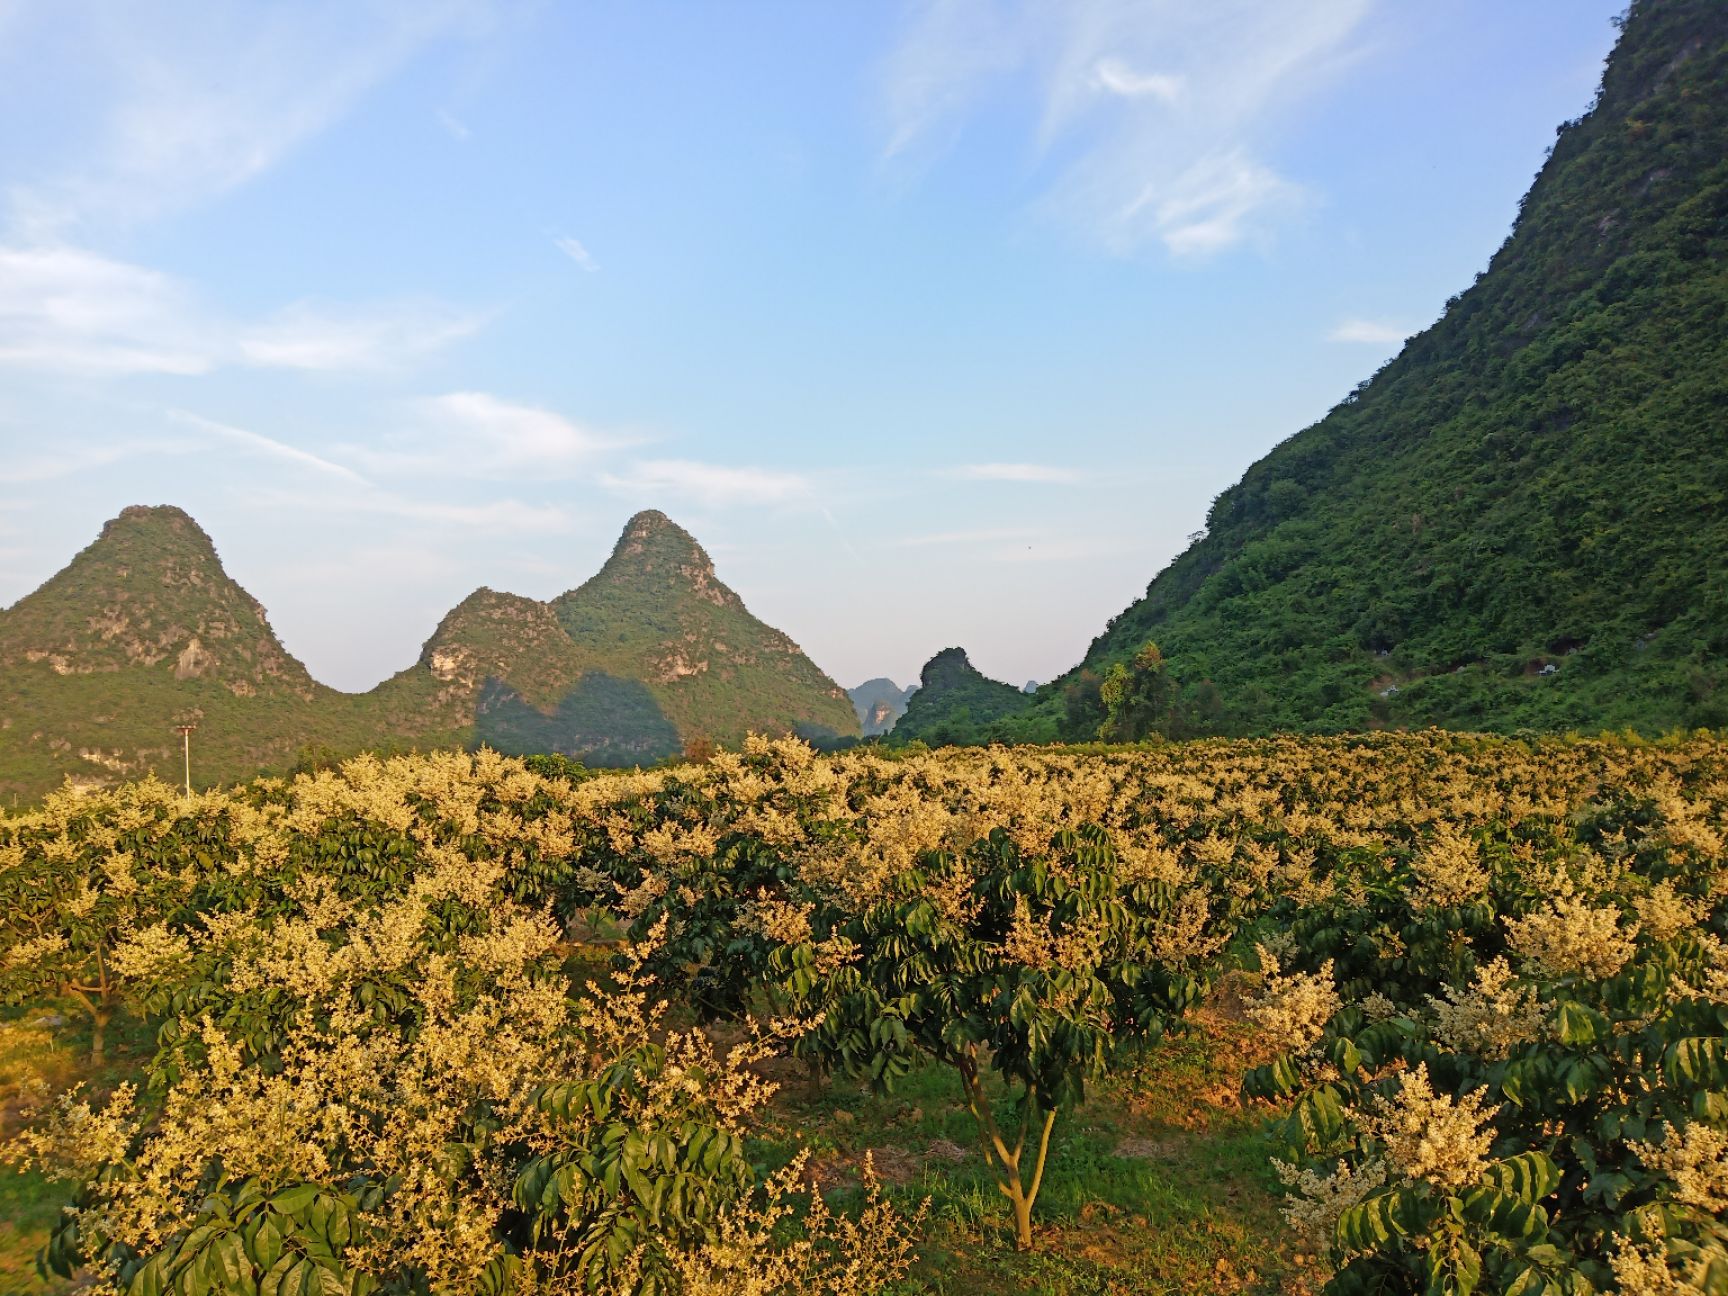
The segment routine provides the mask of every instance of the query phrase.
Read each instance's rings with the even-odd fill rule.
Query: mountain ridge
[[[1177,690],[1165,731],[1243,733],[1430,725],[1497,730],[1637,727],[1647,732],[1728,722],[1728,461],[1720,434],[1728,410],[1728,6],[1708,0],[1635,0],[1588,113],[1562,125],[1502,247],[1438,320],[1323,418],[1265,454],[1213,502],[1204,533],[1095,639],[1078,666],[1040,689],[1031,712],[983,737],[1093,738],[1104,718],[1103,680],[1155,641]]]
[[[878,737],[890,732],[903,714],[912,695],[916,693],[918,685],[914,684],[903,689],[892,680],[885,677],[875,677],[846,690],[858,717],[864,737]]]
[[[486,743],[505,751],[551,751],[612,764],[664,759],[696,741],[737,742],[749,730],[823,737],[856,735],[858,725],[844,696],[787,636],[753,618],[691,535],[658,511],[636,514],[597,577],[549,603],[480,586],[442,617],[413,663],[364,693],[342,693],[320,683],[277,639],[262,605],[226,574],[212,540],[185,511],[173,506],[128,506],[59,573],[0,613],[0,704],[0,792],[33,796],[67,776],[90,783],[172,766],[174,724],[196,723],[194,770],[201,781],[224,780],[286,768],[302,750]],[[566,614],[587,641],[571,636]]]

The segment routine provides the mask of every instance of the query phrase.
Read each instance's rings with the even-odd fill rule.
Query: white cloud
[[[554,246],[578,265],[582,270],[592,273],[599,268],[592,256],[583,244],[573,236],[558,236],[553,239]]]
[[[415,402],[408,408],[412,425],[386,435],[377,446],[349,446],[345,456],[380,471],[487,478],[530,477],[536,479],[566,478],[588,470],[596,457],[607,450],[633,443],[631,438],[599,432],[554,411],[511,401],[483,391],[451,392]]]
[[[1055,6],[1035,0],[925,0],[885,67],[888,156],[936,153],[953,145],[969,119],[1004,96],[1032,94],[1040,125],[1030,145],[1040,181],[1036,209],[1118,255],[1160,245],[1173,257],[1201,259],[1267,233],[1303,196],[1300,183],[1280,175],[1262,156],[1291,108],[1334,81],[1376,0],[1206,0],[1080,0]]]
[[[171,421],[215,440],[309,473],[323,480],[316,491],[271,482],[261,487],[240,487],[246,501],[254,506],[346,515],[377,515],[435,524],[442,528],[502,534],[567,532],[572,524],[569,514],[559,506],[534,504],[512,498],[473,500],[471,492],[463,499],[451,500],[408,495],[383,487],[356,470],[324,456],[252,430],[212,420],[184,410],[167,411]]]
[[[1076,484],[1084,479],[1084,474],[1075,469],[1043,464],[994,462],[964,465],[948,470],[946,475],[968,480],[1045,484]]]
[[[479,329],[491,317],[431,302],[352,306],[295,304],[261,321],[226,320],[180,281],[168,275],[67,244],[0,245],[0,365],[92,377],[143,374],[200,375],[230,364],[326,371],[398,369]]]
[[[959,135],[969,108],[991,83],[1014,70],[1024,57],[1022,36],[1014,22],[991,5],[973,0],[925,0],[909,32],[887,61],[884,89],[890,129],[884,157],[891,158],[908,153],[914,145],[939,135],[935,150],[951,145]]]
[[[1122,210],[1106,227],[1112,243],[1129,247],[1150,233],[1160,239],[1172,254],[1181,257],[1207,257],[1245,239],[1252,221],[1277,204],[1290,205],[1300,200],[1300,189],[1240,153],[1204,158],[1189,171],[1165,184],[1149,184],[1139,198]]]
[[[50,175],[13,179],[14,215],[39,234],[92,224],[128,223],[196,205],[252,180],[345,115],[363,96],[434,41],[485,29],[489,5],[483,0],[308,0],[262,9],[248,4],[177,0],[143,6],[110,4],[103,0],[54,0],[28,29],[60,58],[74,54],[61,73],[70,83],[98,88],[69,119],[55,122],[68,160]],[[0,92],[0,111],[28,112],[31,106]]]
[[[168,415],[173,421],[216,438],[266,456],[368,488],[370,484],[354,470],[297,447],[253,431],[218,422],[184,410],[168,410]]]
[[[1400,325],[1379,321],[1354,318],[1341,322],[1326,335],[1329,341],[1383,345],[1403,343],[1411,331]]]
[[[1176,75],[1137,72],[1118,58],[1106,57],[1098,61],[1094,68],[1094,82],[1098,87],[1114,94],[1130,98],[1153,97],[1168,103],[1175,101],[1182,93],[1183,79]]]
[[[447,110],[438,110],[435,114],[435,118],[438,122],[452,138],[458,142],[465,142],[471,138],[473,133],[471,129]]]
[[[789,502],[811,494],[810,479],[795,473],[751,467],[732,467],[685,460],[651,460],[634,463],[625,472],[601,476],[602,484],[624,495],[687,499],[709,508]]]
[[[214,367],[215,337],[201,319],[188,291],[171,277],[70,246],[0,247],[0,364],[94,376],[139,373],[199,374]]]
[[[237,341],[239,356],[258,366],[328,372],[394,370],[476,332],[490,319],[485,313],[461,313],[441,304],[428,302],[370,306],[359,308],[300,302],[243,332]]]

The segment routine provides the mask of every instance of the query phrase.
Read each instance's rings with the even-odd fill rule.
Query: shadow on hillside
[[[536,709],[508,686],[490,677],[484,684],[476,706],[475,741],[507,754],[558,753],[597,767],[649,764],[681,753],[682,743],[677,730],[642,683],[597,672],[583,674],[575,688],[549,713]]]

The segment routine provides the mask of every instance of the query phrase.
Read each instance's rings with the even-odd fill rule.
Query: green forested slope
[[[1089,736],[1099,722],[1098,681],[1154,640],[1181,692],[1166,729],[1249,731],[1433,724],[1486,729],[1708,726],[1728,723],[1728,116],[1728,5],[1718,0],[1641,0],[1631,8],[1593,110],[1565,127],[1522,206],[1512,235],[1474,285],[1450,302],[1443,317],[1320,422],[1278,446],[1213,503],[1206,533],[1094,642],[1081,668],[1042,691],[1037,709],[1008,730],[1021,736]]]
[[[919,688],[910,695],[905,711],[892,728],[890,742],[903,743],[916,740],[934,744],[961,744],[974,742],[997,726],[1025,713],[1032,700],[1014,687],[982,675],[971,663],[964,650],[956,647],[937,652],[923,667]]]
[[[821,739],[859,734],[859,721],[847,696],[788,636],[758,620],[717,576],[710,559],[693,537],[661,512],[649,510],[632,517],[604,568],[588,581],[550,604],[567,634],[596,667],[616,678],[638,680],[681,734],[733,745],[749,733],[791,730]]]
[[[637,515],[601,575],[551,605],[482,587],[445,616],[414,664],[364,694],[344,694],[317,683],[277,639],[260,604],[226,574],[211,540],[185,512],[173,507],[132,507],[107,524],[99,538],[42,587],[0,614],[0,798],[33,798],[69,777],[88,785],[155,772],[178,779],[182,752],[173,725],[193,722],[193,783],[202,786],[285,770],[309,752],[322,757],[367,749],[486,744],[511,753],[557,752],[602,765],[662,760],[701,740],[735,743],[749,730],[825,737],[856,735],[858,720],[844,694],[786,636],[757,620],[719,579],[696,540],[659,513]]]
[[[166,777],[179,777],[182,745],[172,726],[195,722],[199,761],[232,776],[286,764],[308,742],[343,740],[327,729],[342,696],[314,681],[276,638],[260,605],[225,574],[208,536],[180,509],[131,507],[106,524],[100,536],[45,585],[0,613],[0,795],[35,794],[68,774],[95,782],[157,769]]]

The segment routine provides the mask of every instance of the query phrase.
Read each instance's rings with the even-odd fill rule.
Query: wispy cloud
[[[1131,229],[1147,223],[1173,255],[1200,259],[1219,252],[1242,240],[1255,219],[1266,216],[1276,207],[1290,208],[1301,202],[1301,189],[1239,151],[1206,157],[1168,184],[1149,183],[1112,221],[1120,237],[1132,242]]]
[[[957,143],[968,120],[987,102],[1011,94],[1032,95],[1041,125],[1029,145],[1043,178],[1038,209],[1114,252],[1126,254],[1157,244],[1178,258],[1202,259],[1264,233],[1302,202],[1304,186],[1279,174],[1262,156],[1287,110],[1334,80],[1375,0],[1207,0],[1082,0],[1053,6],[1034,0],[924,0],[885,68],[884,95],[888,119],[886,157],[928,159]]]
[[[473,131],[464,123],[447,110],[438,110],[435,114],[435,119],[456,142],[465,142],[472,138]]]
[[[101,87],[60,128],[82,142],[55,171],[32,177],[14,176],[10,193],[15,221],[38,235],[147,219],[218,197],[271,169],[299,146],[337,121],[373,88],[429,45],[452,36],[485,31],[491,6],[483,0],[306,0],[262,10],[247,5],[175,0],[143,7],[84,0],[55,0],[27,30],[68,63],[64,73],[74,84]]]
[[[199,374],[214,368],[217,337],[202,321],[191,294],[176,280],[154,271],[67,246],[0,247],[0,364],[94,376],[140,373]]]
[[[664,459],[637,462],[622,472],[602,475],[602,484],[619,493],[637,497],[685,499],[707,507],[729,507],[756,504],[784,503],[810,496],[812,482],[802,474],[754,467],[734,467],[687,460]]]
[[[487,392],[462,390],[416,401],[407,406],[406,425],[387,434],[375,445],[347,446],[343,456],[377,471],[494,479],[507,478],[562,479],[588,472],[597,456],[606,451],[635,443],[635,438],[620,434],[601,432],[550,409],[512,401]]]
[[[197,375],[234,365],[327,371],[399,369],[480,329],[492,316],[432,302],[350,305],[299,303],[255,322],[226,319],[177,278],[78,247],[58,244],[0,246],[0,365],[94,377],[145,374]]]
[[[945,471],[944,475],[966,480],[991,481],[1037,484],[1076,484],[1084,480],[1085,474],[1076,469],[1052,465],[1029,463],[994,462],[963,465]]]
[[[317,489],[296,485],[291,478],[272,479],[262,487],[240,487],[242,496],[253,505],[304,512],[381,516],[434,524],[463,531],[505,534],[526,533],[563,533],[571,529],[571,517],[563,507],[527,502],[510,497],[476,500],[470,497],[454,500],[410,494],[378,484],[376,480],[335,460],[272,436],[182,410],[166,411],[171,422],[214,442],[267,459],[319,481]]]
[[[259,366],[329,372],[395,370],[477,332],[491,317],[486,313],[462,312],[433,301],[350,307],[301,301],[248,329],[238,338],[238,353],[245,361]]]
[[[1151,97],[1173,103],[1181,94],[1184,82],[1180,76],[1161,73],[1142,73],[1131,68],[1122,60],[1115,57],[1106,57],[1099,60],[1093,70],[1094,83],[1100,88],[1117,95],[1132,98]]]
[[[250,430],[218,422],[184,410],[168,410],[168,416],[175,422],[215,438],[271,458],[361,486],[370,486],[369,482],[354,470],[303,449]]]
[[[585,246],[573,236],[558,236],[553,239],[554,246],[586,272],[595,272],[599,267]]]
[[[1410,335],[1410,330],[1398,324],[1356,318],[1343,321],[1326,334],[1329,341],[1351,343],[1361,343],[1383,345],[1401,343]]]

